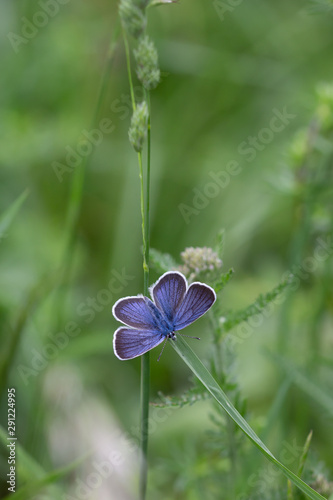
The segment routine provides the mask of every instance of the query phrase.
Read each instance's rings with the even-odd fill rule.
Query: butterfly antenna
[[[157,360],[157,362],[159,361],[164,349],[168,339],[168,337],[166,337],[165,341],[162,348],[161,352]]]
[[[178,335],[184,336],[188,338],[196,339],[197,340],[202,340],[198,337],[189,336],[187,335],[178,333]]]

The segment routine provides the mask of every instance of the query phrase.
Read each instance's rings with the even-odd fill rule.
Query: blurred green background
[[[86,171],[76,244],[66,287],[55,287],[68,236],[66,221],[75,168],[57,175],[56,163],[65,165],[67,152],[82,148],[82,138],[91,126],[108,49],[117,21],[117,2],[56,2],[52,15],[40,16],[44,2],[1,0],[1,25],[0,213],[4,215],[0,244],[1,398],[1,423],[7,431],[7,387],[17,388],[17,435],[22,451],[19,469],[22,486],[56,468],[63,468],[92,450],[93,455],[41,493],[29,493],[25,498],[67,498],[135,499],[137,461],[135,453],[125,453],[126,459],[99,487],[75,496],[76,479],[88,477],[93,461],[101,463],[108,450],[122,451],[124,433],[135,435],[139,417],[139,360],[120,362],[113,354],[112,335],[117,326],[110,307],[121,296],[138,294],[142,289],[140,197],[137,158],[127,139],[131,110],[123,42],[119,39],[98,120],[111,119],[113,127],[95,146]],[[152,94],[151,246],[180,260],[179,254],[187,247],[213,246],[217,232],[224,227],[226,240],[223,269],[235,268],[234,278],[219,300],[223,313],[246,306],[279,283],[286,272],[313,254],[318,236],[326,241],[332,233],[332,88],[321,86],[332,81],[333,20],[328,2],[254,0],[235,3],[183,0],[178,4],[149,9],[149,33],[157,46],[163,81]],[[233,370],[249,408],[253,425],[259,433],[280,390],[285,371],[264,350],[282,354],[306,372],[306,382],[292,379],[266,439],[278,457],[286,439],[302,445],[311,428],[314,432],[312,445],[315,463],[325,462],[327,468],[333,470],[332,325],[332,261],[328,259],[302,280],[300,285],[237,349],[237,359]],[[148,498],[222,498],[217,493],[201,490],[211,469],[225,468],[216,451],[211,464],[206,457],[210,406],[208,401],[162,414],[150,438],[151,469]],[[190,385],[188,370],[168,345],[158,364],[158,352],[152,352],[152,401],[159,392],[178,395]],[[208,197],[211,172],[225,172],[230,161],[237,162],[239,173]],[[253,450],[249,445],[244,456],[246,467],[238,471],[240,484],[266,465],[259,460],[251,464]],[[265,132],[273,117],[285,109],[293,117],[276,133]],[[1,496],[6,496],[7,452],[1,449]],[[209,357],[209,336],[193,347],[202,359]],[[205,317],[192,327],[190,335],[204,336],[208,321]],[[7,211],[25,190],[28,194],[15,214]],[[257,136],[262,137],[252,155],[243,150]],[[180,205],[196,209],[187,219],[183,217]],[[218,474],[213,478],[222,492],[225,485]],[[115,289],[103,295],[113,277]],[[31,21],[44,25],[31,32]],[[230,6],[222,15],[222,4]],[[151,282],[159,276],[153,270]]]

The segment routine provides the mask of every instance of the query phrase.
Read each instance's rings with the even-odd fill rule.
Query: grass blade
[[[16,449],[18,466],[18,470],[20,478],[20,482],[25,482],[25,484],[14,493],[10,493],[4,498],[12,500],[25,500],[29,499],[46,487],[52,487],[52,493],[55,495],[61,494],[61,489],[54,484],[70,473],[85,461],[89,455],[88,453],[66,466],[57,470],[49,472],[45,471],[43,467],[30,455],[25,450],[17,440],[16,442]],[[7,432],[0,425],[0,444],[6,447],[8,443],[7,438]]]
[[[53,288],[57,278],[54,273],[49,277],[43,277],[30,291],[22,307],[19,311],[17,318],[13,327],[8,327],[9,334],[7,339],[7,343],[3,345],[0,354],[0,393],[1,395],[7,383],[8,375],[21,340],[22,335],[28,319],[31,318],[35,310],[48,295]]]
[[[314,380],[302,369],[294,365],[287,359],[281,356],[279,356],[268,351],[265,351],[268,356],[280,367],[283,369],[293,383],[320,405],[332,416],[333,414],[333,398],[323,391],[322,386]]]
[[[86,459],[86,455],[85,457],[79,459],[65,467],[56,470],[46,474],[41,479],[29,482],[29,483],[22,487],[14,493],[10,493],[5,499],[12,500],[26,500],[33,497],[42,490],[53,485],[60,480],[69,474],[79,466]]]
[[[246,435],[259,450],[264,454],[267,459],[278,467],[285,476],[289,479],[304,493],[313,500],[324,500],[324,497],[315,491],[279,461],[278,461],[256,434],[250,426],[231,403],[226,395],[215,380],[210,373],[197,356],[188,345],[182,337],[178,336],[176,342],[171,342],[171,345],[196,376],[203,384],[219,404],[225,410],[235,423]]]
[[[25,190],[9,207],[0,217],[0,238],[4,237],[6,232],[10,226],[17,213],[21,207],[28,195],[28,190]]]
[[[37,480],[41,478],[45,473],[44,469],[40,466],[36,460],[26,452],[19,442],[16,442],[16,451],[21,479],[26,480],[30,479]],[[8,434],[6,430],[0,425],[0,446],[1,444],[5,450],[8,443]]]

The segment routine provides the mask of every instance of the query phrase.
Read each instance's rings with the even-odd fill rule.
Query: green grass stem
[[[141,373],[140,390],[141,408],[140,412],[141,416],[140,432],[141,436],[141,444],[140,479],[139,492],[140,500],[144,500],[146,497],[148,472],[148,462],[147,458],[148,450],[148,432],[149,410],[150,378],[150,355],[148,351],[141,358]],[[144,282],[143,293],[147,296],[149,292],[149,214],[150,192],[150,105],[149,94],[146,92],[147,103],[149,111],[149,116],[147,126],[147,133],[148,137],[147,144],[147,164],[146,187],[146,196],[145,196],[142,152],[138,152],[139,175],[140,183],[140,205],[142,225],[143,257],[143,272]],[[130,54],[129,46],[125,30],[123,28],[123,35],[126,57],[128,76],[133,112],[136,108],[132,76]]]

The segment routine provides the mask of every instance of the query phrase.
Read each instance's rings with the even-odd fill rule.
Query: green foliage
[[[163,253],[151,247],[150,252],[150,264],[153,269],[157,272],[162,274],[163,273],[172,270],[177,269],[178,265],[177,263],[171,255],[167,253]]]
[[[224,288],[229,282],[233,276],[234,274],[234,269],[231,268],[230,270],[225,273],[224,273],[220,276],[218,280],[214,281],[213,286],[213,287],[217,293],[223,290]]]
[[[6,237],[6,231],[8,230],[14,219],[28,195],[28,191],[27,190],[21,194],[0,217],[0,241]]]
[[[180,396],[170,395],[164,395],[160,390],[158,393],[158,397],[159,399],[150,404],[155,407],[164,408],[171,407],[182,408],[183,406],[190,405],[190,406],[199,401],[206,400],[209,396],[201,384],[199,385],[195,380],[191,383],[194,384],[191,388],[184,392]]]
[[[170,343],[174,349],[215,399],[220,406],[225,410],[235,423],[270,462],[271,462],[289,479],[302,491],[310,498],[314,500],[324,500],[322,496],[313,490],[297,476],[277,459],[274,456],[256,434],[245,419],[241,415],[232,404],[227,396],[195,354],[186,343],[184,339],[180,337],[177,342]]]
[[[319,382],[311,375],[304,370],[296,366],[289,360],[279,355],[267,352],[267,355],[287,374],[291,381],[303,391],[330,415],[331,419],[333,415],[333,398],[322,388],[322,384]]]
[[[252,304],[248,306],[244,309],[236,312],[229,315],[225,322],[223,322],[222,327],[223,332],[226,333],[236,326],[243,322],[248,321],[252,317],[260,313],[278,298],[283,294],[290,285],[292,281],[292,276],[283,281],[271,290],[271,291],[264,294],[260,294],[256,300]]]
[[[303,459],[302,479],[324,497],[333,497],[333,437],[330,431],[332,412],[332,282],[333,190],[332,175],[333,103],[332,81],[326,81],[332,57],[332,1],[295,2],[258,0],[255,7],[246,2],[195,2],[149,11],[149,36],[157,43],[160,68],[166,76],[152,97],[151,232],[154,248],[150,264],[159,273],[188,266],[188,279],[206,282],[215,288],[219,297],[213,309],[186,333],[203,337],[194,347],[216,383],[211,387],[221,399],[220,387],[246,423],[289,469],[300,473]],[[16,498],[47,497],[62,500],[94,471],[92,467],[109,447],[125,459],[90,497],[120,489],[118,498],[135,496],[130,486],[136,483],[136,451],[140,360],[122,363],[112,355],[112,334],[118,326],[111,316],[111,306],[117,298],[142,292],[136,156],[125,141],[132,107],[123,48],[113,23],[117,16],[118,2],[73,3],[69,9],[58,1],[59,13],[43,27],[32,29],[41,7],[31,2],[3,3],[5,25],[2,64],[1,176],[0,305],[1,342],[0,375],[2,388],[1,419],[0,496],[7,495],[6,387],[17,387],[17,456],[19,487]],[[171,348],[158,364],[151,358],[151,400],[161,393],[156,421],[150,421],[150,477],[148,497],[157,500],[218,500],[223,490],[224,500],[286,500],[288,483],[271,462],[259,456],[258,449],[202,384],[188,377],[188,369]],[[161,0],[120,1],[123,27],[139,42],[147,27],[146,6],[174,3]],[[273,311],[262,329],[231,350],[225,338],[227,326]],[[305,462],[305,448],[284,460],[288,446],[302,442],[312,428],[315,434]],[[292,285],[273,298],[280,275],[293,274]],[[273,119],[285,109],[296,117],[283,126]],[[79,467],[70,465],[87,450],[92,450],[92,458]],[[26,384],[20,375],[20,364],[34,372]],[[193,215],[184,222],[178,204],[185,203]],[[223,265],[209,269],[210,248]],[[60,180],[54,173],[53,162],[62,163],[65,172]],[[141,102],[144,93],[134,78],[135,102]],[[65,335],[69,323],[77,324],[77,336]],[[293,486],[293,500],[307,498]],[[307,15],[309,5],[316,8],[316,15]],[[213,240],[222,225],[229,244],[222,233]],[[228,6],[222,20],[219,6]],[[20,36],[17,46],[8,35]],[[274,135],[269,123],[281,128]],[[274,356],[263,356],[266,347]],[[186,262],[179,255],[187,249]],[[96,103],[95,120],[90,121]]]
[[[226,230],[222,229],[217,233],[216,239],[215,250],[221,261],[223,260],[223,257],[225,245],[225,231]]]
[[[312,432],[311,430],[305,442],[302,454],[300,458],[299,464],[297,472],[297,475],[301,477],[307,460],[310,448],[310,446],[313,434],[313,430]]]

